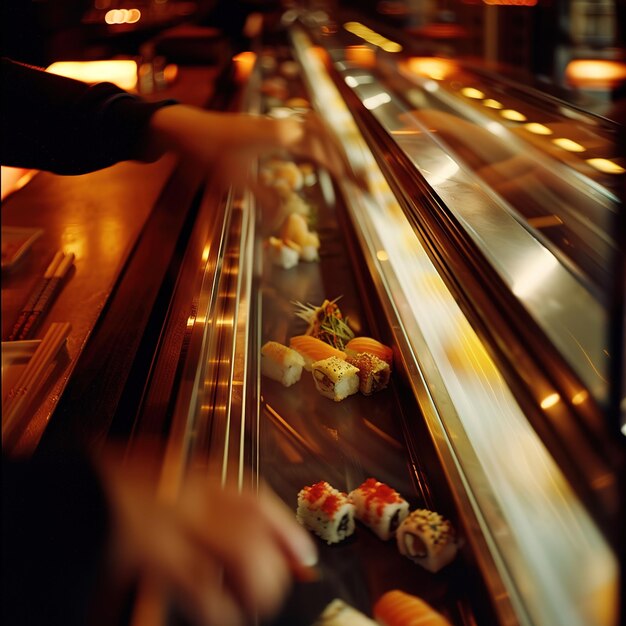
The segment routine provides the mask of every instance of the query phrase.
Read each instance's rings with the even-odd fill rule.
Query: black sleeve
[[[95,471],[88,462],[75,456],[43,461],[13,461],[2,458],[2,623],[9,625],[31,624],[39,626],[83,626],[101,565],[108,536],[109,514],[104,492]]]
[[[1,161],[3,165],[46,170],[61,174],[80,174],[104,168],[120,161],[140,159],[150,118],[157,109],[175,102],[170,100],[154,103],[148,103],[110,83],[88,84],[59,76],[3,58],[2,63],[1,131],[2,135]]]

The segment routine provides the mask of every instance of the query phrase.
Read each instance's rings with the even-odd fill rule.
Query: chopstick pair
[[[43,384],[46,378],[46,371],[53,361],[56,355],[67,338],[71,329],[70,323],[52,323],[46,333],[44,337],[19,378],[11,388],[2,402],[2,438],[10,438],[17,423],[22,416],[30,401]]]
[[[9,341],[27,339],[31,337],[40,321],[51,307],[64,279],[73,263],[74,257],[73,253],[66,254],[59,250],[55,255],[42,277],[37,284],[23,308],[8,338]]]

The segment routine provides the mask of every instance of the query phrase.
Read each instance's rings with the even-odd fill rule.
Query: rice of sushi
[[[379,626],[374,621],[342,600],[338,598],[331,601],[326,607],[312,626]]]
[[[417,509],[409,514],[401,523],[396,533],[397,545],[401,553],[431,572],[437,572],[453,560],[456,554],[458,547],[453,526],[450,522],[438,513],[424,509]]]
[[[324,480],[310,486],[306,486],[299,491],[296,517],[300,524],[317,535],[329,544],[340,542],[353,534],[355,529],[354,514],[355,507],[348,498],[347,494],[336,489]]]
[[[279,382],[287,388],[300,380],[304,363],[302,356],[296,351],[275,341],[268,341],[261,349],[261,374]]]
[[[393,537],[400,524],[406,517],[409,511],[409,503],[403,499],[397,491],[374,478],[369,478],[349,494],[350,501],[355,505],[355,517],[367,526],[381,539],[385,541]]]
[[[335,401],[340,401],[353,394],[358,393],[359,387],[358,368],[335,356],[318,361],[312,364],[312,372],[315,385],[319,393]]]

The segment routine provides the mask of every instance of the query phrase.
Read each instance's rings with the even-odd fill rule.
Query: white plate
[[[2,226],[1,231],[1,266],[3,270],[12,267],[30,247],[36,239],[42,235],[43,229],[12,227]]]

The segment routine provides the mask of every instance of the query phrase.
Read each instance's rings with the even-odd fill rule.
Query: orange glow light
[[[244,81],[248,79],[256,61],[256,54],[251,51],[243,51],[234,56],[233,60],[235,67],[235,76],[238,81]]]
[[[443,80],[456,71],[457,67],[455,63],[449,60],[435,57],[411,57],[406,62],[408,70],[419,75],[425,76],[434,80]]]
[[[346,60],[362,67],[373,67],[375,64],[375,54],[372,48],[365,45],[355,45],[351,46],[347,46],[345,50]]]
[[[103,60],[101,61],[71,62],[71,61],[53,63],[47,69],[48,72],[82,81],[87,83],[110,82],[125,90],[131,90],[136,87],[137,79],[137,63],[133,60]]]
[[[577,59],[569,62],[565,71],[565,77],[571,85],[581,87],[593,89],[609,89],[614,87],[626,80],[626,63],[617,61],[605,60],[593,60]]]

